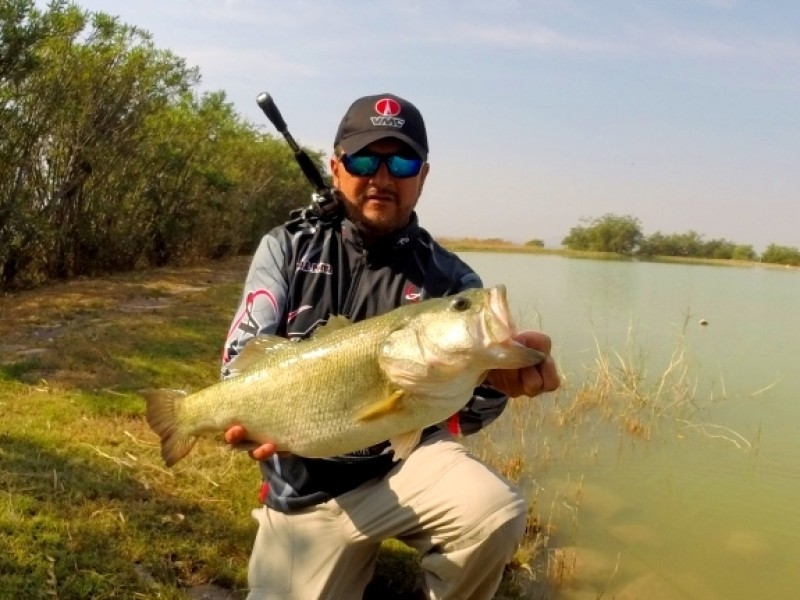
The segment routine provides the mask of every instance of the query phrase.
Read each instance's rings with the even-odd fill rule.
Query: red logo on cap
[[[389,98],[384,98],[377,101],[374,108],[379,115],[392,117],[397,116],[401,110],[400,104],[396,100]]]

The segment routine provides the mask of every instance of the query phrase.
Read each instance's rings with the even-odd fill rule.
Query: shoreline
[[[547,255],[579,259],[610,260],[633,262],[645,262],[751,268],[786,269],[800,271],[800,266],[789,265],[732,259],[720,259],[693,257],[663,256],[659,255],[647,257],[643,256],[631,256],[608,252],[579,251],[562,248],[553,248],[529,246],[507,242],[441,237],[435,239],[446,248],[453,252],[491,252]]]

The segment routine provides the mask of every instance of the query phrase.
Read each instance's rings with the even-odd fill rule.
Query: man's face
[[[400,229],[407,224],[420,196],[430,166],[425,163],[417,176],[406,178],[397,178],[390,175],[386,163],[382,162],[376,173],[370,176],[356,176],[347,171],[339,158],[332,157],[330,164],[334,187],[338,189],[343,198],[346,212],[349,218],[358,225],[368,243],[376,238]],[[391,154],[395,152],[408,152],[408,147],[397,139],[386,138],[369,144],[366,149],[381,154]]]

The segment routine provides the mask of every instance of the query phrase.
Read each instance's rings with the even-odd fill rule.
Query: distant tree
[[[794,247],[783,246],[774,244],[770,244],[762,255],[761,260],[766,263],[790,265],[795,266],[800,266],[800,250]]]
[[[645,256],[669,256],[699,258],[750,260],[756,260],[757,256],[751,245],[738,245],[725,239],[714,239],[705,241],[702,235],[695,231],[691,230],[687,232],[667,235],[657,232],[645,238],[641,243],[638,254]]]
[[[635,253],[643,240],[641,225],[638,219],[629,215],[621,216],[609,213],[597,218],[589,218],[580,220],[586,225],[573,227],[561,243],[571,250],[580,250],[606,252],[611,252],[626,255],[630,255]]]
[[[589,250],[591,243],[588,228],[583,226],[578,226],[571,228],[569,233],[562,241],[562,245],[572,250]]]
[[[660,232],[655,232],[655,233],[644,238],[640,244],[638,251],[639,255],[648,257],[651,256],[665,256],[670,255],[671,249],[671,241],[668,236],[666,236]]]
[[[704,257],[704,245],[703,236],[694,230],[691,230],[687,232],[673,236],[674,242],[674,252],[673,256],[690,257]]]
[[[758,260],[758,256],[754,249],[752,245],[736,245],[733,251],[731,258],[735,260],[754,261]]]
[[[540,248],[544,248],[545,244],[543,240],[539,239],[534,239],[527,241],[524,245],[526,246]]]

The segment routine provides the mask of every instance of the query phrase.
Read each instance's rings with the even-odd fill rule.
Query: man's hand
[[[269,458],[276,453],[276,448],[273,443],[269,442],[258,446],[256,446],[248,452],[252,459],[261,461]],[[235,425],[225,431],[224,435],[226,442],[234,446],[243,442],[247,438],[245,429],[240,425]]]
[[[542,393],[556,390],[560,384],[560,378],[553,358],[550,354],[551,346],[551,341],[549,337],[541,332],[531,331],[524,331],[515,335],[514,340],[528,347],[536,349],[546,354],[546,359],[540,364],[520,369],[496,369],[489,372],[486,378],[486,383],[511,397],[524,396],[532,397]]]

